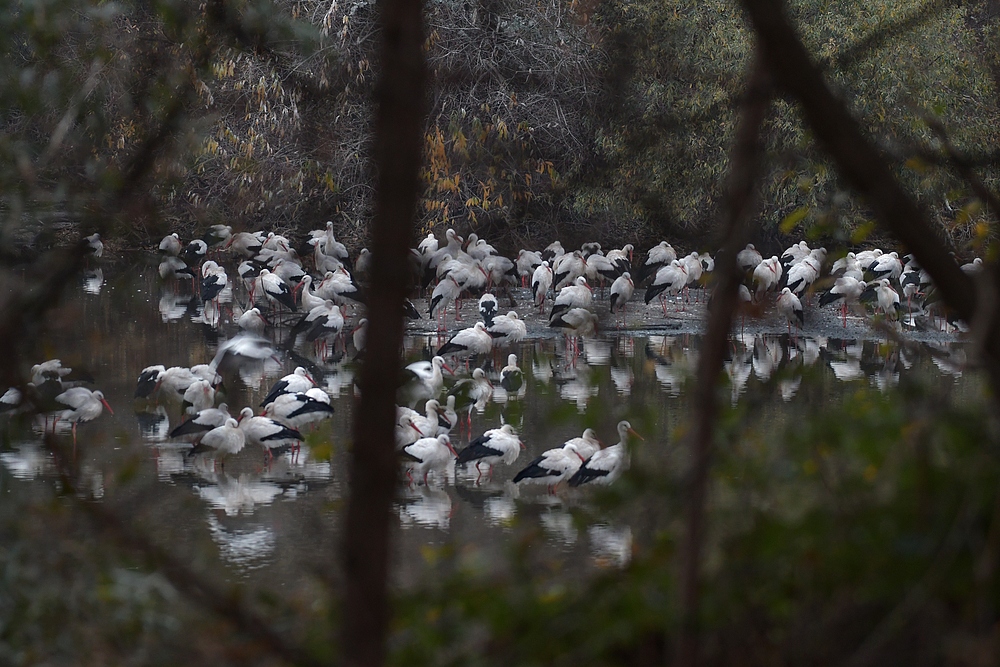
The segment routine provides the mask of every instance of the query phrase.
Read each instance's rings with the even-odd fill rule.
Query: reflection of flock
[[[825,364],[837,380],[847,382],[867,379],[871,385],[883,391],[898,384],[901,370],[911,368],[919,354],[929,354],[934,364],[943,374],[960,377],[965,364],[965,351],[961,345],[946,343],[924,343],[918,348],[868,341],[830,339],[822,337],[763,335],[745,335],[733,337],[729,358],[725,363],[725,371],[729,379],[734,405],[747,389],[751,376],[764,384],[776,378],[776,385],[785,401],[792,400],[800,386],[804,372],[818,363]],[[679,396],[685,382],[694,376],[697,352],[680,338],[650,337],[646,355],[655,361],[655,375],[664,390],[674,396]]]

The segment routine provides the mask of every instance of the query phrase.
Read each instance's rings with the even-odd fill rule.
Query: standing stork
[[[534,304],[538,306],[540,314],[543,311],[545,299],[552,285],[553,277],[553,273],[548,261],[543,261],[535,270],[532,275],[531,282],[531,286]]]
[[[646,290],[643,301],[648,305],[653,298],[660,296],[660,301],[664,317],[666,317],[666,310],[664,292],[668,294],[678,294],[688,283],[688,269],[686,265],[675,259],[665,266],[658,269],[652,282]]]
[[[500,374],[500,385],[507,393],[509,397],[517,394],[523,384],[523,374],[517,363],[517,355],[512,353],[508,355],[507,365],[502,368]]]
[[[786,320],[789,334],[791,334],[791,326],[794,320],[797,328],[801,329],[804,322],[804,317],[802,305],[798,297],[792,291],[788,286],[782,289],[777,301],[777,308]]]
[[[422,438],[402,448],[408,479],[412,482],[411,471],[423,475],[424,484],[428,485],[428,473],[438,471],[443,472],[457,455],[448,435],[442,434],[435,437]]]
[[[630,457],[627,448],[627,437],[632,435],[642,440],[643,438],[631,428],[631,424],[624,420],[618,423],[617,429],[619,436],[619,442],[611,447],[597,451],[581,465],[578,471],[569,478],[569,485],[575,487],[590,483],[605,485],[609,485],[619,478],[624,471],[629,467]]]
[[[500,428],[488,430],[482,435],[471,441],[468,446],[458,453],[456,464],[464,464],[474,462],[478,473],[477,483],[482,476],[481,463],[489,464],[489,477],[492,478],[493,466],[498,463],[509,465],[516,460],[520,452],[525,446],[515,433],[512,425],[504,424]]]
[[[460,330],[436,352],[436,356],[442,356],[446,354],[453,354],[466,356],[468,365],[468,356],[475,354],[487,354],[492,350],[493,338],[486,330],[484,322],[476,322],[473,327]]]
[[[620,312],[622,316],[622,322],[624,325],[624,309],[633,296],[635,286],[632,280],[630,272],[624,271],[614,282],[611,287],[610,306],[611,313],[615,314]]]
[[[670,264],[677,259],[677,254],[673,247],[666,241],[661,241],[658,245],[654,246],[647,251],[647,257],[643,264],[639,267],[638,281],[641,285],[649,276],[654,276],[661,268]]]
[[[593,429],[587,428],[581,437],[569,440],[560,447],[547,450],[531,462],[513,478],[514,483],[546,483],[551,494],[559,484],[573,476],[587,459],[600,450],[601,445]]]
[[[92,421],[101,415],[105,407],[112,416],[113,411],[101,391],[94,391],[81,387],[73,387],[55,396],[55,402],[68,407],[57,413],[53,422],[53,432],[58,421],[66,421],[72,424],[73,443],[75,448],[77,440],[76,435],[78,423]]]

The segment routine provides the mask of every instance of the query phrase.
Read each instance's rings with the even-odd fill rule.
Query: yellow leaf
[[[910,169],[919,173],[922,173],[926,171],[928,167],[927,163],[918,157],[912,157],[905,161],[904,166]]]
[[[782,233],[787,234],[793,229],[809,214],[809,207],[800,207],[785,217],[779,225],[779,229]]]
[[[866,221],[858,226],[851,234],[851,242],[855,244],[860,244],[866,240],[874,230],[876,225],[875,221]]]

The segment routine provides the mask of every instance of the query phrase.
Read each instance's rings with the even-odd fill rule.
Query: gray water
[[[76,456],[86,497],[112,505],[151,533],[159,543],[183,553],[208,554],[234,579],[264,576],[274,587],[296,586],[335,553],[345,488],[355,375],[359,369],[350,351],[335,361],[322,361],[308,342],[264,362],[230,371],[225,375],[226,399],[234,416],[245,405],[256,406],[275,380],[304,364],[332,398],[334,418],[311,429],[300,455],[284,454],[269,465],[262,451],[248,447],[219,467],[210,458],[186,456],[190,444],[170,440],[167,433],[182,420],[180,406],[133,399],[136,378],[144,367],[154,364],[189,366],[211,360],[220,342],[236,334],[232,312],[245,297],[241,287],[224,294],[222,311],[206,310],[190,298],[189,285],[161,285],[153,267],[107,265],[71,288],[50,317],[50,328],[40,345],[48,357],[89,371],[115,411],[80,427]],[[527,448],[512,467],[497,466],[492,478],[479,477],[475,468],[449,469],[443,479],[432,477],[429,485],[407,483],[401,474],[395,508],[399,528],[395,560],[398,580],[416,579],[442,546],[452,549],[463,566],[487,571],[504,566],[504,555],[528,533],[537,537],[530,546],[546,558],[569,568],[620,567],[656,539],[657,531],[677,520],[679,506],[652,498],[619,508],[596,503],[593,489],[564,489],[550,495],[543,486],[518,490],[510,478],[536,456],[593,426],[606,444],[616,442],[615,423],[627,418],[645,440],[635,443],[632,465],[640,485],[662,483],[680,490],[688,456],[677,443],[691,407],[688,392],[697,361],[699,336],[690,334],[634,333],[613,329],[583,344],[580,358],[571,362],[561,336],[534,337],[514,347],[526,380],[518,396],[507,396],[496,381],[507,351],[484,363],[497,389],[492,401],[472,412],[472,437],[504,422],[513,424]],[[754,432],[779,433],[807,411],[837,402],[863,385],[890,393],[907,376],[952,387],[956,393],[975,391],[963,374],[964,344],[940,340],[903,347],[875,338],[850,340],[774,333],[736,334],[726,366],[731,406],[752,402]],[[52,488],[57,469],[37,429],[20,433],[0,453],[0,481],[6,490],[13,484]],[[443,340],[421,324],[406,338],[406,360],[428,358]],[[468,431],[451,437],[457,450],[469,441]],[[461,363],[452,363],[459,378],[467,375]],[[268,333],[281,340],[288,330],[277,329]],[[22,360],[26,369],[40,360]]]

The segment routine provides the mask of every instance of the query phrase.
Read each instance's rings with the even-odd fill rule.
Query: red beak
[[[103,406],[107,409],[110,414],[114,415],[114,413],[111,407],[106,400],[102,398],[103,399],[100,399]]]
[[[626,431],[630,434],[638,438],[643,441],[645,439],[634,430],[630,428]]]

